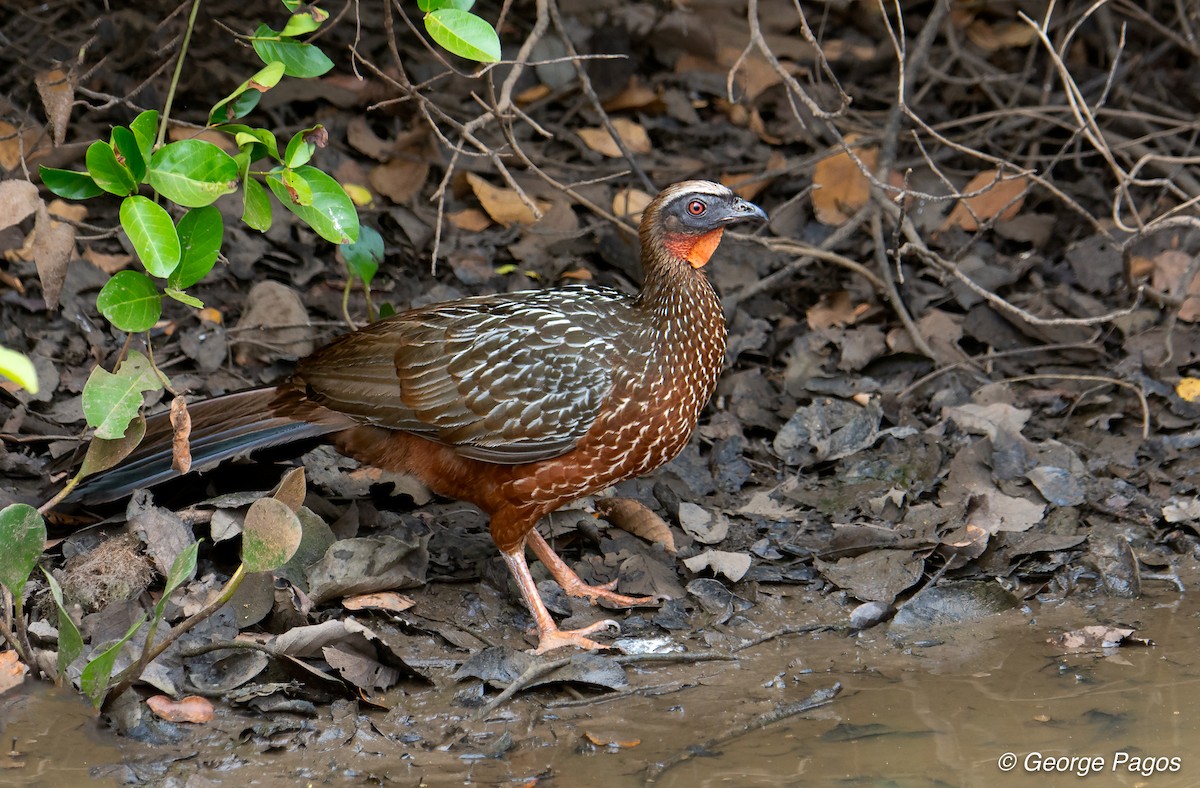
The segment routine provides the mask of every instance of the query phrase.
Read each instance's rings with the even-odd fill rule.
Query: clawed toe
[[[588,650],[600,650],[612,647],[587,638],[587,635],[593,634],[599,631],[611,629],[619,634],[620,628],[619,623],[610,619],[606,619],[576,630],[560,630],[556,628],[540,631],[539,636],[539,646],[531,652],[538,655],[563,647],[571,646]]]

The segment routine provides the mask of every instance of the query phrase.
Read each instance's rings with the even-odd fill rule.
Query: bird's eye
[[[706,204],[700,200],[692,200],[687,204],[687,209],[690,214],[694,216],[701,216],[706,210]]]

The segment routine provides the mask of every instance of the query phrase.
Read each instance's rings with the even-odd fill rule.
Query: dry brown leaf
[[[963,189],[963,193],[973,195],[959,200],[946,218],[941,230],[957,226],[968,232],[978,231],[981,222],[1010,220],[1016,216],[1022,207],[1029,184],[1029,177],[1021,175],[1006,177],[996,169],[982,171],[971,179]]]
[[[170,408],[170,422],[173,430],[172,445],[172,469],[181,475],[190,472],[192,461],[190,445],[191,420],[186,401],[182,396],[177,395],[172,401]]]
[[[652,144],[646,131],[639,123],[623,118],[612,119],[612,125],[631,154],[646,154],[652,150]],[[604,127],[578,129],[577,133],[588,148],[607,157],[614,158],[622,158],[621,150]]]
[[[496,222],[506,227],[515,223],[532,224],[540,218],[521,198],[515,190],[497,187],[475,173],[467,173],[466,178],[475,195],[479,200],[485,212]],[[530,198],[538,208],[538,214],[544,214],[550,207],[550,202]]]
[[[609,112],[618,112],[624,110],[645,109],[661,103],[661,99],[657,90],[644,84],[637,77],[633,77],[624,89],[603,104],[604,109]]]
[[[582,268],[573,269],[565,271],[560,275],[560,278],[576,281],[589,282],[595,278],[589,269],[581,267]]]
[[[826,328],[850,326],[871,308],[870,304],[864,303],[854,304],[848,291],[840,290],[822,295],[818,303],[806,311],[806,320],[810,329],[816,330]]]
[[[28,128],[19,134],[17,127],[0,119],[0,170],[9,171],[17,167],[23,154],[27,161],[31,161],[47,152],[49,148],[49,142],[43,138],[40,145],[41,131],[35,128]]]
[[[456,228],[469,232],[480,232],[491,225],[492,221],[483,211],[473,208],[468,208],[447,215],[448,221]]]
[[[1035,42],[1037,33],[1034,26],[1023,22],[1008,20],[993,24],[977,19],[967,26],[966,31],[968,38],[983,50],[990,53],[1006,49],[1026,47]]]
[[[368,180],[374,190],[395,204],[405,204],[418,194],[428,178],[430,170],[430,164],[427,158],[410,157],[406,155],[399,156],[384,164],[373,168],[369,173]]]
[[[165,695],[156,695],[147,699],[146,704],[155,715],[170,722],[206,723],[212,720],[214,715],[214,709],[212,703],[206,699],[198,696],[190,696],[175,700]]]
[[[1185,298],[1178,312],[1178,319],[1188,322],[1200,322],[1200,275],[1193,278],[1186,288],[1186,296],[1183,295],[1183,280],[1191,263],[1192,258],[1187,254],[1179,250],[1169,249],[1161,252],[1152,259],[1151,286],[1161,292],[1174,296]]]
[[[74,99],[75,85],[72,76],[61,69],[56,68],[38,74],[35,79],[36,87],[43,104],[53,132],[53,140],[56,147],[64,142]]]
[[[15,650],[8,650],[0,652],[0,694],[23,683],[26,667],[19,659]]]
[[[869,198],[869,179],[845,150],[835,149],[833,153],[816,164],[813,175],[812,203],[817,219],[824,224],[834,226],[843,224],[865,205]],[[874,171],[877,165],[878,149],[874,147],[855,149],[855,153],[868,170]],[[851,145],[856,141],[855,135],[847,135],[846,142]]]
[[[621,498],[603,498],[596,501],[597,512],[609,522],[620,529],[654,543],[662,544],[668,553],[673,554],[677,551],[669,526],[661,517],[636,500]]]
[[[5,229],[22,221],[27,217],[35,212],[42,202],[38,195],[38,190],[36,186],[28,181],[16,179],[0,181],[0,229]]]
[[[113,254],[99,252],[93,247],[89,245],[84,247],[82,257],[93,265],[111,276],[113,274],[128,267],[133,261],[132,255],[123,253]]]
[[[622,218],[629,218],[634,224],[641,223],[642,213],[654,198],[650,194],[640,190],[631,188],[619,190],[614,197],[612,205],[612,210],[615,215]]]
[[[539,83],[519,92],[515,98],[518,105],[523,106],[543,98],[549,95],[552,89],[547,85]]]
[[[232,155],[238,153],[238,148],[232,136],[212,129],[198,129],[188,126],[173,124],[169,126],[167,136],[171,142],[196,139],[205,141],[215,144],[227,153]]]
[[[44,299],[49,309],[57,308],[68,265],[74,253],[75,247],[75,229],[71,225],[53,220],[45,206],[38,205],[32,248],[33,257],[42,285]]]
[[[88,217],[89,213],[88,208],[85,204],[68,202],[62,199],[54,199],[48,204],[47,208],[52,217],[75,222],[82,222]]]
[[[394,143],[377,136],[365,117],[361,115],[352,115],[347,127],[347,142],[355,149],[367,156],[381,162],[387,161],[394,149]]]
[[[626,749],[635,747],[639,745],[642,740],[634,738],[633,739],[621,738],[614,734],[600,734],[590,731],[585,731],[584,736],[590,743],[596,746],[617,749]]]
[[[364,594],[347,597],[342,599],[342,606],[348,610],[363,610],[372,609],[393,612],[402,612],[415,606],[416,602],[410,597],[394,592],[379,592],[375,593]]]

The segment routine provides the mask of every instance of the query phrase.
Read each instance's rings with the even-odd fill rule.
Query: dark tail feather
[[[192,471],[206,471],[226,460],[255,450],[322,436],[349,427],[344,418],[311,403],[293,390],[269,388],[242,391],[190,404]],[[83,481],[66,500],[70,502],[93,504],[113,501],[129,495],[136,489],[149,487],[180,476],[172,467],[172,429],[167,412],[148,417],[146,435],[139,447],[118,466]]]

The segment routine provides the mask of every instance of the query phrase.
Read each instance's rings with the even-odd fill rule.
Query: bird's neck
[[[659,353],[664,357],[704,357],[704,364],[711,365],[716,357],[723,357],[726,331],[721,303],[713,287],[702,271],[663,248],[643,255],[644,282],[635,302],[646,319],[646,327],[652,334]],[[670,358],[675,363],[682,358]]]

